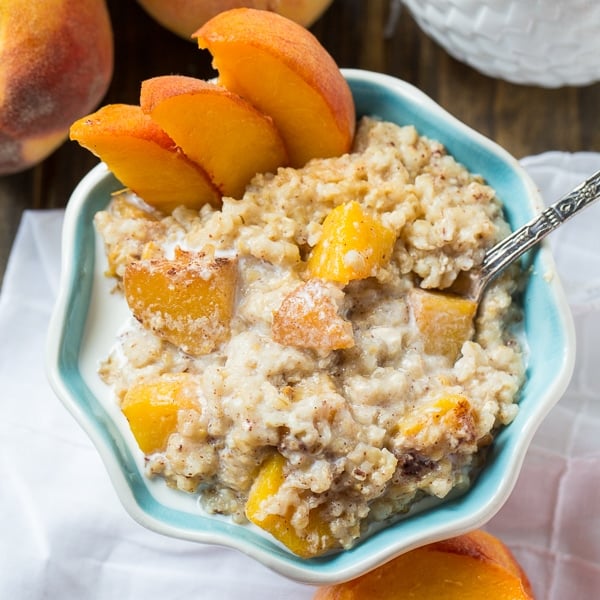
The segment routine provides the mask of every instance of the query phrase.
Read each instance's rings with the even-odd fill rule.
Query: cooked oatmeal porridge
[[[207,512],[230,515],[237,522],[253,521],[301,556],[314,556],[331,549],[351,547],[370,525],[402,514],[423,497],[445,498],[453,489],[465,489],[498,428],[510,423],[516,414],[518,394],[524,378],[524,359],[512,327],[521,314],[511,300],[517,288],[515,270],[493,282],[474,320],[474,330],[447,345],[432,313],[415,318],[414,290],[444,290],[460,273],[481,262],[485,249],[509,233],[496,192],[454,160],[438,142],[419,136],[415,128],[364,118],[360,124],[352,153],[340,157],[314,160],[301,169],[280,168],[276,174],[256,175],[240,200],[224,198],[220,210],[206,205],[200,212],[179,208],[167,217],[137,205],[132,193],[116,194],[108,209],[96,215],[96,226],[105,243],[110,273],[134,314],[119,333],[113,350],[100,367],[101,378],[112,387],[127,417],[132,394],[177,396],[175,416],[162,448],[145,448],[147,476],[162,476],[169,486],[198,495]]]

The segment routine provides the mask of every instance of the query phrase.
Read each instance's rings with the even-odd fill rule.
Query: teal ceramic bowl
[[[50,382],[60,399],[87,432],[100,453],[125,509],[141,524],[163,534],[204,543],[223,545],[238,549],[285,576],[310,584],[325,584],[353,578],[410,549],[482,526],[496,513],[510,495],[532,437],[546,414],[562,395],[571,376],[574,360],[574,326],[547,244],[528,257],[532,270],[523,299],[525,318],[524,333],[528,349],[527,381],[522,391],[518,416],[495,440],[483,470],[467,493],[403,518],[362,540],[353,549],[309,560],[296,557],[254,526],[237,525],[224,518],[203,514],[192,497],[167,488],[162,481],[149,481],[143,474],[143,460],[121,413],[96,372],[99,360],[106,355],[126,311],[124,301],[110,292],[112,284],[104,275],[104,256],[93,226],[93,215],[106,206],[111,192],[121,187],[102,163],[81,180],[68,205],[64,222],[62,280],[49,334],[47,359]],[[484,176],[505,203],[506,215],[513,228],[525,223],[543,207],[536,188],[517,161],[498,146],[459,122],[417,89],[397,79],[365,71],[347,70],[343,72],[351,87],[359,115],[373,115],[402,124],[414,124],[420,133],[441,141],[453,155],[469,169]]]

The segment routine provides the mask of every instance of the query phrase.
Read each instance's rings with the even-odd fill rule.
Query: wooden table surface
[[[389,0],[334,0],[333,4],[311,29],[341,67],[368,69],[393,75],[414,84],[457,117],[503,146],[517,158],[550,150],[571,151],[600,151],[600,83],[578,88],[568,87],[553,89],[516,85],[488,77],[455,60],[420,30],[407,10],[403,10],[390,32]],[[101,104],[116,102],[137,103],[140,81],[153,76],[176,73],[206,78],[213,76],[208,53],[199,50],[195,44],[179,38],[153,22],[133,0],[108,0],[115,36],[115,68],[112,84]],[[0,284],[23,210],[64,207],[77,182],[97,161],[89,152],[68,140],[43,163],[25,172],[0,178]]]

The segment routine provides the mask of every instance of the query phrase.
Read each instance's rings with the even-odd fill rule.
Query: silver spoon
[[[449,289],[445,290],[472,300],[478,304],[487,285],[507,267],[565,222],[582,210],[600,198],[600,171],[598,171],[559,200],[545,209],[537,216],[488,250],[480,266],[474,269],[461,273]]]

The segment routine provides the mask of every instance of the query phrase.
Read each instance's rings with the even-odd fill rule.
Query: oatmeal
[[[169,486],[198,495],[206,511],[230,515],[237,522],[253,521],[301,556],[314,556],[331,549],[351,547],[371,524],[402,515],[423,497],[443,498],[469,483],[496,431],[513,420],[525,371],[522,353],[511,327],[520,315],[512,301],[517,278],[503,275],[489,287],[470,330],[471,314],[461,320],[469,324],[468,334],[452,333],[456,346],[432,343],[445,336],[429,307],[418,317],[412,297],[421,290],[444,290],[460,273],[480,263],[486,249],[509,232],[495,191],[453,159],[440,143],[420,136],[414,128],[364,118],[360,124],[352,154],[312,161],[300,170],[285,168],[253,179],[241,200],[224,198],[220,210],[207,205],[198,212],[179,207],[168,217],[137,206],[130,194],[115,196],[110,207],[96,216],[96,226],[105,243],[109,266],[133,313],[99,372],[112,388],[134,431],[137,407],[160,404],[162,429],[140,444],[145,454],[148,477],[162,476]]]

